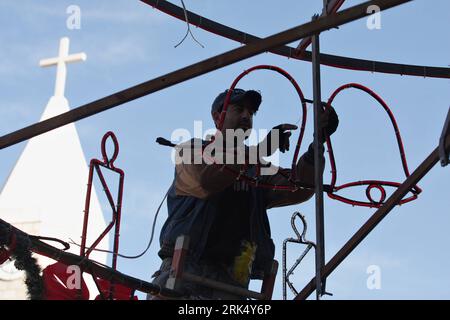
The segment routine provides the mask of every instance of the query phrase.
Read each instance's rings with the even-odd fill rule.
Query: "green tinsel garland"
[[[28,298],[31,300],[43,300],[44,286],[43,279],[41,275],[41,269],[38,264],[36,259],[32,255],[30,250],[31,242],[29,238],[16,233],[15,236],[16,245],[10,257],[16,262],[14,264],[17,269],[25,271],[26,278],[25,279],[25,283],[27,287]],[[11,243],[11,232],[13,231],[3,227],[4,228],[0,228],[0,247],[4,246],[8,247]]]

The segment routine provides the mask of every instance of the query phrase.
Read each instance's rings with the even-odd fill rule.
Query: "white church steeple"
[[[89,170],[75,125],[72,123],[43,134],[29,140],[2,189],[0,193],[0,218],[31,234],[54,237],[67,241],[71,238],[80,241],[83,219],[83,215]],[[47,119],[70,110],[68,102],[64,95],[66,76],[66,63],[85,60],[87,56],[83,53],[69,55],[69,38],[61,38],[58,57],[40,61],[41,66],[57,66],[55,90],[46,107],[41,120]],[[0,270],[0,299],[25,299],[25,287],[21,275],[14,275],[13,267],[1,265]],[[91,197],[89,225],[86,244],[90,245],[104,229],[106,225],[97,195],[94,188]],[[106,263],[106,253],[93,252],[90,257],[102,263]],[[55,261],[39,256],[39,263],[43,267]],[[92,281],[87,280],[91,294],[91,298],[97,294],[90,289],[96,288]],[[106,237],[98,248],[108,249],[108,237]],[[79,248],[72,246],[70,252],[79,254]],[[100,149],[98,153],[94,157],[100,156]],[[102,133],[98,133],[101,140]]]

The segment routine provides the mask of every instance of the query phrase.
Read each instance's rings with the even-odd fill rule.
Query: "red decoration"
[[[111,282],[107,280],[101,279],[97,279],[96,282],[101,292],[94,300],[138,300],[138,297],[134,295],[135,290],[127,287],[120,284],[111,284]]]
[[[231,93],[241,79],[252,71],[264,69],[274,71],[282,75],[289,80],[295,88],[300,99],[303,113],[301,127],[292,162],[292,166],[290,173],[286,174],[282,169],[279,173],[286,177],[289,185],[276,185],[259,183],[261,163],[258,162],[256,166],[256,176],[252,177],[245,175],[247,164],[244,164],[239,172],[226,166],[221,167],[236,176],[237,180],[245,181],[251,186],[276,190],[295,191],[300,188],[306,188],[310,189],[314,186],[303,185],[296,180],[296,166],[299,152],[305,128],[307,114],[306,105],[306,101],[300,88],[292,76],[282,69],[278,67],[269,65],[258,65],[242,72],[233,82],[226,96],[220,118],[218,128],[218,133],[222,129],[227,110],[231,97]],[[324,189],[330,198],[355,206],[373,207],[378,208],[382,206],[385,202],[387,193],[384,187],[398,187],[401,183],[392,181],[372,180],[355,181],[341,185],[336,185],[337,176],[337,172],[335,160],[330,138],[327,136],[326,141],[329,152],[330,163],[332,170],[332,176],[330,185],[324,185]],[[332,94],[325,107],[330,107],[338,94],[342,91],[349,88],[355,88],[365,92],[372,96],[384,109],[387,113],[394,129],[398,145],[404,173],[407,178],[410,175],[402,140],[397,123],[392,112],[383,99],[370,89],[362,85],[355,83],[350,83],[340,87]],[[340,190],[355,186],[366,186],[366,195],[369,201],[359,201],[350,199],[336,194]],[[415,200],[422,191],[420,187],[416,185],[410,189],[412,195],[399,201],[399,205]],[[374,189],[379,190],[381,194],[378,200],[373,199],[371,192]],[[217,165],[214,160],[207,158]],[[214,138],[208,144],[214,142]],[[205,153],[203,157],[207,157]]]
[[[117,259],[119,247],[119,242],[121,214],[124,182],[124,171],[114,166],[114,162],[118,156],[119,150],[119,144],[115,135],[112,131],[108,131],[103,137],[101,143],[101,151],[103,160],[91,159],[89,172],[87,193],[86,195],[83,226],[81,239],[80,256],[88,258],[91,253],[115,225],[112,263],[112,267],[115,271],[117,268]],[[112,220],[101,234],[88,249],[86,246],[88,225],[90,210],[90,204],[94,173],[94,168],[97,173],[112,210]],[[101,168],[104,168],[113,172],[119,174],[119,179],[117,197],[116,203],[113,198],[113,197]],[[113,156],[109,158],[106,151],[106,144],[108,137],[112,140],[114,147]]]
[[[4,248],[5,247],[0,248],[0,264],[2,264],[7,261],[15,249],[16,245],[16,238],[15,233],[11,233],[11,237],[10,242],[8,246],[8,249]]]
[[[383,186],[398,187],[402,184],[398,182],[375,180],[366,180],[347,183],[342,185],[336,186],[337,172],[333,149],[330,138],[327,136],[327,147],[329,151],[329,156],[332,175],[330,184],[332,192],[328,192],[328,196],[333,199],[356,206],[373,207],[378,208],[382,206],[386,198],[386,192]],[[407,178],[410,175],[407,162],[403,144],[399,129],[396,121],[392,112],[383,99],[370,89],[362,85],[355,83],[350,83],[342,86],[335,90],[327,102],[327,107],[331,106],[337,94],[346,89],[353,88],[358,89],[367,93],[370,95],[381,105],[388,115],[394,129],[402,163],[403,170]],[[349,199],[335,194],[336,191],[355,186],[366,186],[366,195],[369,201],[367,202]],[[400,205],[415,200],[422,190],[416,185],[409,191],[413,194],[397,203]],[[374,188],[378,189],[381,193],[380,199],[377,201],[373,199],[370,192]]]
[[[80,271],[79,275],[75,274],[69,270],[67,265],[59,262],[48,266],[43,271],[43,277],[45,290],[44,295],[44,300],[89,300],[89,291]],[[80,285],[79,288],[69,288],[72,281],[69,277],[73,277],[78,275],[81,279],[77,279]]]

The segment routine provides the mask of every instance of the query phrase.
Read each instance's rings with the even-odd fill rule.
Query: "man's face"
[[[225,133],[225,130],[230,129],[234,130],[238,129],[242,129],[245,131],[252,128],[253,124],[254,108],[250,101],[245,99],[235,104],[230,104],[228,107],[221,132]],[[216,127],[219,125],[220,113],[214,111],[213,116]]]

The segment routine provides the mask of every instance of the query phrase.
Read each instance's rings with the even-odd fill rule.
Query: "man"
[[[261,96],[257,91],[234,88],[221,130],[212,144],[196,140],[192,140],[177,146],[177,161],[174,181],[168,192],[168,217],[161,231],[160,240],[161,249],[158,254],[163,260],[161,267],[154,275],[153,283],[164,286],[168,278],[172,259],[174,244],[178,236],[185,235],[190,239],[188,256],[185,267],[185,271],[224,283],[247,288],[251,279],[261,279],[274,258],[274,246],[270,233],[270,228],[266,210],[270,208],[291,205],[303,202],[311,198],[315,191],[307,189],[299,189],[295,192],[266,189],[244,185],[230,172],[221,168],[225,166],[238,172],[244,167],[238,161],[239,153],[253,126],[253,118],[261,103]],[[279,149],[282,153],[289,150],[290,130],[298,129],[295,125],[283,124],[275,127],[256,148],[245,147],[245,151],[258,150],[258,157],[271,155]],[[179,289],[183,291],[188,299],[242,299],[240,297],[185,281]],[[312,144],[297,163],[297,178],[300,182],[314,186],[314,156]],[[330,135],[337,129],[338,119],[334,109],[328,108],[323,112],[321,120],[324,134]],[[217,129],[220,122],[220,116],[227,91],[217,96],[212,105],[211,114]],[[289,185],[287,178],[278,171],[274,174],[261,176],[261,183],[281,185]],[[215,146],[212,156],[219,165],[206,161],[204,154],[210,146]],[[249,165],[245,174],[255,176],[255,166]],[[240,131],[244,133],[241,137],[230,137],[226,134]],[[279,168],[287,174],[291,170]],[[152,299],[164,299],[164,297],[148,297]]]

